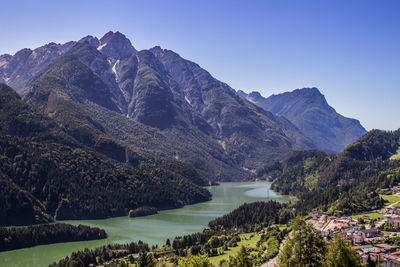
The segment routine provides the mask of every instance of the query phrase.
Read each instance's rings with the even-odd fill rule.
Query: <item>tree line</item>
[[[94,228],[83,225],[75,226],[68,224],[55,223],[57,224],[49,224],[34,226],[22,227],[0,228],[0,251],[4,251],[17,249],[47,244],[65,242],[80,241],[101,239],[108,238],[105,230],[96,227]]]
[[[49,265],[51,267],[67,267],[72,266],[81,267],[88,266],[91,264],[97,265],[102,264],[116,258],[121,258],[127,255],[139,253],[141,251],[150,251],[149,246],[141,241],[137,242],[132,242],[128,244],[111,244],[97,248],[93,249],[86,249],[82,251],[78,251],[71,254],[71,256],[65,258],[60,260],[59,262],[55,262]]]

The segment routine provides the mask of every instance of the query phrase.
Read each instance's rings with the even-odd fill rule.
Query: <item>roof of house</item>
[[[362,249],[365,248],[371,248],[374,246],[370,245],[363,245],[361,246],[353,246],[353,249],[356,250]]]
[[[393,249],[397,247],[393,246],[392,246],[388,244],[377,244],[374,246],[386,249]]]
[[[361,230],[361,232],[366,233],[373,233],[380,232],[380,230],[376,228],[373,228],[369,229]]]
[[[392,253],[390,254],[394,255],[400,255],[400,250]]]

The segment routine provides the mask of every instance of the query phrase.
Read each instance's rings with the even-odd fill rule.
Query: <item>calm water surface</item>
[[[249,203],[259,200],[266,200],[271,199],[282,202],[288,202],[290,197],[280,195],[270,190],[270,184],[265,182],[257,182],[255,183],[223,183],[219,186],[208,187],[214,197],[211,201],[183,207],[179,209],[167,210],[159,212],[159,214],[136,218],[121,217],[99,220],[64,221],[64,222],[76,225],[81,224],[98,227],[105,229],[109,236],[107,239],[103,240],[76,242],[62,243],[46,245],[0,253],[0,266],[47,266],[51,263],[71,254],[74,251],[86,248],[93,248],[110,243],[124,243],[141,240],[148,243],[149,245],[164,244],[167,238],[173,239],[175,237],[200,231],[207,225],[210,220],[228,213],[245,202]]]

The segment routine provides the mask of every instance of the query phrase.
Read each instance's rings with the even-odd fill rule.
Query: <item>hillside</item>
[[[382,207],[383,201],[375,190],[394,186],[400,182],[400,160],[389,159],[396,154],[400,143],[400,130],[389,132],[372,130],[354,143],[350,145],[341,153],[329,155],[318,151],[309,151],[295,152],[263,167],[257,171],[253,178],[263,178],[273,181],[272,188],[283,194],[290,194],[299,198],[297,205],[298,210],[305,211],[315,208],[315,203],[319,203],[317,207],[332,214],[346,214],[364,211]]]
[[[304,136],[297,139],[292,139],[285,131],[291,127],[290,125],[283,126],[278,119],[273,114],[264,111],[251,103],[240,98],[238,94],[230,87],[226,84],[215,79],[212,75],[195,63],[182,58],[175,52],[157,47],[149,49],[163,65],[168,74],[171,76],[180,88],[186,102],[206,120],[217,139],[221,142],[226,153],[236,160],[239,164],[248,169],[253,169],[260,164],[285,154],[299,147],[309,148]]]
[[[26,104],[12,88],[4,84],[0,84],[0,132],[25,138],[38,142],[54,142],[74,146],[79,146],[78,142],[66,133],[65,130],[58,126],[54,121],[34,110],[33,108]]]
[[[196,64],[182,58],[176,53],[156,47],[149,50],[137,51],[123,34],[110,32],[100,39],[89,36],[79,41],[68,51],[53,61],[34,76],[23,89],[25,101],[42,112],[50,116],[76,140],[114,159],[123,162],[127,160],[123,153],[126,149],[158,158],[180,160],[192,165],[202,175],[213,181],[232,180],[240,180],[248,175],[248,170],[255,169],[264,163],[277,158],[296,149],[313,147],[312,142],[287,120],[275,116],[240,98],[232,88],[217,80]],[[186,66],[188,70],[175,71],[182,65]],[[114,152],[110,154],[104,153],[110,148]],[[195,74],[187,76],[188,71]]]
[[[22,51],[13,56],[3,55],[0,68],[3,80],[8,84],[14,84],[26,103],[48,117],[74,142],[94,150],[114,160],[134,166],[155,166],[155,162],[162,163],[162,167],[170,166],[172,161],[179,165],[186,164],[186,170],[192,166],[201,178],[203,185],[209,181],[241,181],[252,171],[295,150],[322,148],[329,152],[342,149],[342,141],[348,144],[353,139],[344,136],[348,133],[353,136],[361,133],[342,125],[337,130],[335,123],[328,122],[324,127],[318,125],[306,131],[303,124],[275,110],[269,112],[244,99],[228,85],[216,79],[197,64],[183,58],[173,51],[156,47],[138,52],[126,36],[118,32],[109,32],[100,39],[90,36],[64,44],[51,44],[32,50],[25,50],[26,57],[22,57]],[[311,123],[320,120],[313,116],[299,112],[305,105],[296,105],[297,111],[292,113]],[[29,71],[24,67],[23,58],[29,62]],[[323,104],[320,100],[319,107],[324,110]],[[324,145],[320,139],[327,137]],[[312,104],[307,110],[313,110]],[[282,98],[282,103],[288,102]]]
[[[128,148],[113,140],[105,135],[101,135],[95,143],[85,142],[85,138],[80,138],[79,131],[70,131],[65,124],[58,124],[55,120],[41,113],[34,108],[26,104],[13,89],[3,84],[0,84],[0,132],[28,139],[32,141],[49,143],[53,142],[78,148],[90,147],[110,158],[123,163],[127,163],[133,167],[141,167],[149,169],[156,167],[169,170],[185,177],[198,185],[208,185],[210,181],[200,174],[191,166],[180,161],[175,160],[163,159],[144,154]]]
[[[339,114],[329,105],[324,97],[317,88],[304,88],[264,98],[259,92],[254,92],[247,94],[242,91],[237,92],[243,97],[259,106],[265,110],[269,111],[278,116],[282,116],[286,118],[291,122],[307,137],[313,141],[315,148],[330,153],[336,153],[342,151],[347,145],[352,143],[367,132],[360,123],[360,122],[354,119],[347,118]]]
[[[71,136],[68,128],[61,128],[52,118],[45,116],[23,102],[11,87],[0,84],[0,144],[0,181],[2,185],[0,191],[0,212],[1,216],[0,225],[14,225],[50,222],[55,218],[68,219],[101,218],[126,215],[130,209],[145,206],[153,206],[157,208],[172,208],[210,199],[210,192],[196,185],[208,185],[208,181],[189,165],[177,161],[148,157],[123,149],[123,155],[128,158],[128,164],[122,165],[91,150],[83,143]],[[109,153],[113,150],[106,147],[105,152]],[[97,144],[96,149],[102,148]]]
[[[1,134],[0,145],[1,164],[0,169],[2,180],[8,187],[2,188],[2,196],[5,200],[1,212],[6,215],[4,224],[11,222],[15,224],[31,224],[35,219],[37,223],[52,220],[48,217],[59,219],[93,219],[127,215],[129,210],[144,206],[151,206],[161,209],[178,207],[210,199],[210,194],[207,190],[193,184],[188,180],[177,174],[158,168],[150,170],[128,168],[100,156],[94,152],[77,148],[73,148],[53,143],[47,144],[28,141],[17,137]],[[6,205],[15,198],[18,199],[14,205]],[[36,218],[44,212],[43,218]],[[19,190],[24,196],[14,191]],[[22,197],[29,200],[24,202]],[[29,213],[23,211],[25,208]]]

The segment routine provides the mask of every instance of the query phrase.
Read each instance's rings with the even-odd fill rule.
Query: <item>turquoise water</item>
[[[0,266],[47,266],[51,263],[71,254],[74,251],[86,248],[94,248],[109,243],[124,243],[141,240],[151,245],[160,244],[165,244],[167,237],[172,241],[174,237],[201,231],[207,225],[210,220],[228,213],[242,204],[246,202],[248,203],[260,200],[265,201],[271,199],[282,202],[288,201],[290,197],[280,195],[270,190],[270,184],[265,182],[258,182],[254,183],[223,183],[219,186],[213,186],[208,188],[214,196],[211,201],[188,206],[178,209],[160,211],[158,214],[136,218],[121,217],[99,220],[60,221],[73,224],[83,224],[98,227],[105,229],[109,236],[106,240],[101,240],[63,243],[39,246],[31,248],[22,249],[0,253]]]

